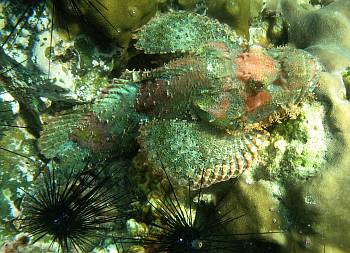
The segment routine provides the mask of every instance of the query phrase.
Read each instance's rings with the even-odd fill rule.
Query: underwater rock
[[[27,249],[29,248],[28,246],[30,239],[27,235],[21,234],[17,235],[12,241],[8,241],[4,243],[4,244],[0,249],[1,252],[4,253],[12,253],[21,252],[26,253],[24,252],[29,252],[31,251]],[[38,250],[40,249],[35,249]]]
[[[241,35],[246,36],[248,35],[248,31],[250,15],[250,0],[247,1],[243,0],[236,0],[232,1],[222,0],[217,1],[213,0],[207,1],[208,10],[208,14],[222,20],[220,21],[225,21],[234,27],[237,32]]]
[[[279,187],[276,183],[267,181],[261,180],[252,184],[247,183],[244,179],[237,181],[229,181],[215,186],[211,188],[211,192],[215,195],[217,199],[223,199],[222,208],[222,212],[229,212],[229,216],[238,216],[244,214],[246,215],[229,225],[229,230],[233,233],[243,232],[252,233],[276,232],[278,233],[268,233],[261,236],[272,242],[276,242],[280,245],[286,245],[286,234],[284,233],[283,216],[279,208],[279,198],[282,193],[278,191]],[[275,251],[278,252],[285,252],[283,251]]]
[[[286,45],[288,42],[288,30],[287,23],[281,13],[276,11],[277,7],[271,7],[271,1],[264,2],[264,7],[261,11],[258,16],[251,21],[249,29],[249,45],[260,45],[266,48],[282,46]]]
[[[207,3],[207,11],[208,15],[218,19],[222,22],[224,22],[228,24],[237,31],[238,34],[248,39],[249,33],[249,23],[253,17],[257,16],[257,15],[261,10],[263,5],[262,1],[250,0],[208,0]]]
[[[346,98],[349,99],[350,99],[350,68],[347,68],[346,70],[342,72],[342,78],[344,85]]]
[[[350,223],[349,216],[350,211],[346,197],[350,191],[349,160],[348,155],[350,151],[349,126],[350,109],[346,73],[343,77],[341,73],[350,66],[349,22],[350,2],[345,0],[331,1],[324,1],[319,9],[311,8],[306,9],[298,5],[295,1],[282,0],[282,12],[289,25],[289,35],[290,43],[309,52],[319,58],[328,73],[322,73],[316,93],[317,99],[327,113],[323,116],[323,124],[326,129],[325,136],[327,151],[322,162],[321,173],[308,182],[296,180],[300,175],[295,175],[284,181],[286,193],[282,203],[287,203],[288,214],[289,219],[292,223],[295,231],[293,240],[298,242],[297,252],[348,252],[350,247],[348,240],[349,236],[348,229]],[[306,162],[310,162],[314,159],[307,157]]]
[[[347,252],[350,246],[347,242],[350,210],[345,196],[350,192],[349,186],[349,161],[348,157],[349,149],[349,120],[350,108],[348,98],[348,88],[339,73],[350,66],[349,20],[350,16],[350,1],[339,0],[313,11],[304,10],[293,2],[285,0],[282,4],[282,11],[290,25],[289,33],[291,42],[297,46],[304,49],[317,56],[329,72],[322,74],[319,82],[320,87],[317,93],[318,98],[324,105],[328,112],[325,119],[331,134],[327,139],[329,140],[325,168],[320,176],[313,180],[310,185],[301,190],[301,195],[312,200],[313,205],[312,212],[318,221],[311,224],[312,228],[317,232],[311,239],[326,244],[326,252],[331,248],[340,252]]]
[[[341,70],[350,65],[350,25],[349,21],[350,17],[350,2],[347,0],[339,0],[332,3],[317,10],[306,10],[301,7],[293,0],[282,0],[282,12],[289,25],[289,42],[293,44],[298,48],[305,49],[319,58],[329,72]]]
[[[24,112],[30,117],[33,125],[34,125],[33,129],[38,129],[39,131],[41,126],[40,119],[40,112],[45,108],[45,104],[40,98],[40,92],[46,88],[43,87],[50,87],[50,85],[45,85],[45,80],[32,73],[5,54],[3,49],[0,47],[0,66],[1,64],[0,73],[0,85],[6,88],[7,91],[20,103],[21,109]]]
[[[40,172],[43,163],[35,145],[35,137],[28,132],[26,128],[25,121],[17,113],[13,113],[13,111],[15,104],[11,96],[11,100],[4,100],[4,94],[0,86],[0,172],[0,180],[1,184],[0,191],[0,227],[7,225],[4,229],[4,235],[10,232],[13,225],[13,219],[19,215],[19,200],[23,195],[21,188],[25,189],[32,183]],[[0,243],[2,240],[2,235],[0,235]]]
[[[283,193],[279,195],[280,203],[279,208],[284,219],[284,225],[289,227],[287,236],[288,244],[299,252],[348,252],[350,245],[347,240],[349,236],[348,227],[350,223],[349,216],[350,210],[346,196],[350,192],[349,159],[348,155],[350,143],[349,130],[350,103],[346,96],[346,91],[341,74],[322,73],[319,82],[319,87],[316,94],[319,101],[304,105],[299,118],[284,123],[276,127],[271,133],[270,141],[275,137],[279,138],[275,131],[280,132],[283,136],[282,143],[277,140],[274,144],[279,151],[288,155],[280,160],[271,153],[271,158],[275,157],[272,162],[282,162],[282,164],[276,165],[272,163],[268,168],[272,168],[272,178],[264,177],[268,180],[278,180],[278,187]],[[287,153],[289,149],[298,148],[302,148],[301,153],[295,152]],[[258,170],[254,171],[260,175],[264,171]],[[312,119],[312,123],[306,123]],[[281,129],[284,125],[285,129]]]
[[[108,75],[112,72],[114,58],[119,54],[117,48],[113,48],[112,52],[108,53],[104,53],[101,49],[96,48],[92,40],[84,36],[77,37],[72,40],[64,40],[55,32],[50,46],[46,41],[48,36],[48,33],[38,34],[33,46],[33,56],[30,61],[38,70],[34,75],[41,75],[46,82],[41,90],[40,96],[48,98],[52,101],[62,101],[72,104],[83,101],[89,101],[93,100],[100,89],[109,84]],[[61,90],[65,90],[64,94]]]
[[[149,229],[147,225],[143,223],[137,222],[134,218],[127,220],[126,224],[127,228],[127,232],[131,235],[134,236],[138,236],[143,235],[147,233],[148,233],[148,229]]]
[[[311,102],[313,103],[303,105],[300,110],[300,115],[296,118],[282,123],[278,125],[270,132],[271,134],[268,147],[261,152],[261,158],[257,167],[254,171],[254,178],[264,178],[268,180],[306,180],[321,173],[327,161],[326,157],[329,141],[330,134],[326,124],[326,114],[324,106],[318,102]]]
[[[22,110],[28,107],[27,111],[34,115],[33,118],[38,118],[38,114],[46,108],[41,98],[48,99],[48,103],[55,102],[69,104],[73,104],[92,100],[96,96],[97,91],[109,83],[108,77],[112,71],[115,60],[121,53],[121,49],[115,45],[111,45],[108,49],[97,47],[91,38],[84,34],[78,36],[72,35],[67,23],[61,21],[65,19],[66,11],[62,12],[61,7],[72,7],[72,2],[58,1],[60,5],[56,14],[60,17],[52,17],[51,0],[47,3],[40,1],[23,1],[19,0],[3,3],[4,13],[1,13],[0,19],[4,22],[4,28],[0,32],[2,44],[0,53],[1,63],[0,74],[5,84],[22,105]],[[86,24],[87,20],[81,18],[78,22]],[[90,7],[95,6],[97,1],[93,0]],[[68,39],[61,33],[69,33]],[[37,125],[41,125],[37,119]]]
[[[90,34],[93,39],[101,44],[105,45],[111,42],[116,43],[123,47],[128,47],[129,41],[131,37],[131,33],[149,20],[154,15],[157,10],[158,4],[162,0],[131,0],[126,2],[117,0],[100,0],[82,1],[50,0],[46,2],[40,1],[28,1],[17,0],[13,1],[2,1],[5,10],[3,15],[11,18],[3,23],[1,23],[5,31],[10,29],[8,33],[1,31],[0,36],[2,42],[6,40],[5,44],[11,44],[12,39],[17,36],[17,33],[21,33],[22,44],[31,45],[33,34],[39,30],[47,30],[43,26],[49,25],[49,29],[48,42],[51,36],[56,36],[51,33],[51,29],[60,30],[60,36],[70,38],[75,37],[79,34]]]
[[[329,113],[328,123],[331,129],[332,136],[328,151],[328,158],[327,169],[323,171],[323,175],[319,177],[315,180],[305,189],[303,193],[310,196],[314,201],[314,210],[317,214],[317,223],[313,224],[313,228],[317,231],[319,237],[322,237],[325,243],[345,252],[350,248],[350,244],[347,238],[349,238],[350,215],[350,208],[348,204],[348,193],[350,193],[350,162],[348,154],[350,153],[350,136],[349,132],[350,102],[345,98],[346,91],[340,74],[334,74],[324,73],[320,80],[320,92],[324,96],[322,100],[328,105]]]
[[[111,39],[118,41],[120,45],[127,47],[133,31],[135,30],[145,23],[156,13],[158,2],[158,0],[131,0],[127,1],[119,0],[102,0],[98,1],[98,5],[101,6],[97,12],[88,2],[83,2],[81,7],[86,15],[88,20],[98,27],[100,33],[101,32]]]
[[[196,6],[201,4],[202,3],[204,2],[201,0],[177,0],[177,3],[183,8],[187,10],[192,10],[193,12],[193,10]]]
[[[46,43],[48,33],[37,33],[31,54],[35,55],[30,58],[25,50],[18,53],[24,58],[29,57],[21,62],[14,60],[10,53],[6,50],[1,49],[0,53],[1,69],[0,75],[3,83],[23,105],[36,113],[43,111],[44,105],[40,98],[44,97],[54,102],[63,102],[71,104],[83,101],[91,101],[96,95],[98,90],[109,84],[107,77],[112,70],[112,58],[119,52],[115,52],[108,54],[104,54],[95,48],[90,39],[83,37],[79,37],[72,41],[65,41],[61,39],[54,40],[51,45]]]

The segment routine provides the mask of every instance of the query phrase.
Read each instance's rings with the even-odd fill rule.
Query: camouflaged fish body
[[[308,97],[316,86],[321,67],[316,59],[304,51],[285,47],[270,49],[255,47],[246,50],[235,33],[223,25],[206,17],[184,12],[161,15],[142,28],[138,35],[139,40],[136,44],[137,48],[142,49],[147,53],[166,53],[183,52],[183,56],[157,69],[151,71],[146,80],[142,81],[136,104],[138,110],[150,116],[151,120],[143,124],[140,129],[139,142],[148,162],[156,169],[165,166],[170,175],[180,183],[191,181],[193,189],[199,188],[203,175],[202,186],[206,187],[218,182],[238,176],[245,170],[250,168],[260,149],[266,142],[269,135],[263,128],[283,119],[298,113],[297,105]]]
[[[142,115],[138,113],[132,108],[138,91],[138,86],[131,84],[125,84],[120,80],[103,89],[97,99],[91,104],[77,106],[70,110],[59,113],[46,121],[38,143],[39,148],[46,157],[59,159],[62,167],[64,167],[63,163],[69,166],[73,165],[79,167],[84,166],[86,159],[101,160],[111,156],[116,156],[124,154],[136,146],[135,139],[137,132],[139,122],[142,118]]]
[[[260,147],[268,139],[268,135],[263,128],[292,114],[297,114],[296,106],[307,97],[316,85],[316,78],[319,71],[319,66],[314,58],[300,50],[285,48],[274,49],[269,51],[259,48],[246,52],[231,49],[222,42],[214,42],[203,46],[201,50],[173,61],[161,68],[155,70],[150,73],[146,81],[141,82],[140,90],[137,100],[137,110],[149,115],[154,120],[143,125],[140,132],[139,143],[148,160],[154,167],[159,168],[162,164],[167,167],[170,174],[179,180],[191,178],[194,189],[200,186],[198,179],[204,168],[203,186],[208,186],[214,183],[238,176],[245,170],[250,168]],[[194,136],[195,131],[201,134],[189,143],[196,143],[197,149],[187,145],[186,140],[178,138],[179,132],[174,128],[165,127],[169,125],[174,126],[173,119],[182,120],[180,129],[189,128],[193,130],[185,136]],[[261,73],[251,68],[250,64],[258,64],[262,61]],[[170,143],[156,141],[158,135],[166,135],[166,140],[171,140]],[[221,141],[217,134],[212,131],[223,134],[225,141]],[[245,68],[253,73],[242,73]],[[214,147],[220,142],[220,148]],[[198,124],[198,128],[192,129]],[[191,160],[193,164],[187,164]],[[167,128],[168,132],[162,131]]]
[[[148,161],[156,170],[162,171],[162,165],[167,169],[168,175],[172,177],[181,185],[188,185],[188,179],[191,183],[191,189],[197,189],[200,187],[207,187],[218,182],[224,181],[238,176],[251,167],[253,160],[258,156],[258,151],[266,140],[269,135],[266,131],[237,132],[233,134],[228,134],[223,131],[211,127],[206,124],[195,122],[191,122],[184,120],[153,120],[142,125],[140,131],[139,140],[141,145],[141,149],[146,153]]]
[[[121,80],[104,89],[92,105],[74,109],[80,113],[73,112],[75,119],[59,115],[50,120],[43,130],[39,145],[43,153],[50,157],[61,156],[57,151],[68,155],[74,150],[80,150],[83,157],[96,157],[121,154],[133,145],[133,141],[137,139],[146,160],[156,170],[165,165],[170,175],[181,184],[190,181],[194,190],[201,185],[205,187],[238,176],[250,167],[269,135],[263,128],[297,113],[297,105],[308,97],[316,86],[321,68],[316,59],[304,51],[286,47],[270,49],[258,47],[245,48],[237,35],[225,25],[206,17],[184,11],[161,15],[153,19],[138,32],[136,47],[146,53],[181,53],[181,57],[175,59],[161,67],[149,71],[136,82]]]
[[[136,42],[135,47],[140,50],[142,50],[147,54],[160,54],[181,53],[196,52],[201,45],[205,45],[209,42],[223,42],[231,48],[237,48],[244,42],[228,25],[220,23],[216,20],[208,17],[188,12],[172,12],[165,14],[161,14],[152,19],[149,23],[143,26],[136,37],[138,41]]]

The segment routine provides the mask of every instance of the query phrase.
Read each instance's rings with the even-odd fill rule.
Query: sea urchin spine
[[[110,178],[102,177],[100,172],[93,174],[89,170],[85,170],[76,174],[71,173],[67,180],[64,181],[55,174],[57,172],[46,170],[42,184],[37,190],[28,192],[23,204],[23,212],[24,218],[19,220],[22,221],[21,230],[32,235],[35,242],[47,235],[51,237],[52,243],[57,242],[63,252],[69,252],[73,249],[79,252],[87,252],[93,248],[103,237],[108,230],[107,225],[123,218],[121,205],[125,205],[124,199],[126,196],[118,196],[112,195],[107,187],[109,183]]]

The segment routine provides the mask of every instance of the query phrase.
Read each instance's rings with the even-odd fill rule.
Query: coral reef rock
[[[328,71],[335,71],[344,68],[350,64],[350,1],[346,0],[339,0],[317,10],[307,10],[300,6],[293,0],[282,0],[281,6],[283,15],[289,24],[289,42],[293,44],[298,48],[304,49],[317,56],[324,65]]]

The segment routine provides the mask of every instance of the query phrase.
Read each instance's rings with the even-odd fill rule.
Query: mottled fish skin
[[[43,129],[41,132],[40,137],[38,141],[38,145],[39,149],[44,156],[49,159],[56,158],[58,153],[62,154],[64,149],[65,148],[61,146],[69,146],[68,141],[72,133],[79,125],[83,117],[87,114],[89,110],[89,106],[77,106],[70,110],[63,111],[49,118],[44,121]]]
[[[268,134],[262,129],[292,114],[297,114],[296,106],[308,97],[315,87],[321,67],[313,57],[304,51],[286,47],[268,50],[260,48],[253,48],[246,52],[236,50],[232,51],[223,43],[214,42],[204,46],[196,53],[191,53],[149,73],[147,79],[142,82],[136,102],[136,108],[149,116],[153,123],[145,123],[141,129],[141,133],[138,139],[142,150],[146,155],[148,161],[157,169],[161,166],[160,161],[168,168],[170,175],[180,182],[186,182],[190,178],[194,188],[198,187],[201,176],[201,171],[204,170],[202,186],[206,187],[221,181],[238,176],[245,170],[250,168],[257,155],[259,148],[268,140]],[[184,135],[184,138],[191,136],[196,139],[190,141],[195,147],[183,143],[174,146],[174,143],[181,143],[178,139],[179,129],[194,128],[192,124],[199,125],[196,129]],[[184,121],[176,124],[183,127],[170,127],[166,124],[174,125],[173,119]],[[160,143],[156,141],[159,135],[165,135]],[[219,148],[214,148],[217,143],[221,143]],[[223,144],[220,135],[226,140]],[[259,63],[259,69],[255,68]],[[168,132],[163,131],[168,128]],[[255,145],[255,141],[260,145]],[[211,152],[205,150],[209,148]],[[182,161],[177,163],[173,161]]]
[[[232,50],[222,42],[212,42],[199,49],[197,53],[193,53],[173,61],[160,68],[153,70],[141,84],[140,90],[136,103],[138,110],[157,118],[171,118],[188,119],[196,117],[220,129],[240,130],[250,128],[256,128],[256,124],[267,126],[274,121],[273,117],[280,119],[285,115],[289,115],[294,110],[294,106],[303,101],[315,89],[321,67],[316,59],[305,51],[284,47],[276,49],[267,50],[257,47],[245,52],[241,50]]]
[[[224,42],[231,48],[238,48],[244,41],[227,25],[221,23],[217,20],[205,16],[183,11],[164,14],[160,14],[155,17],[147,24],[143,26],[135,36],[137,40],[135,47],[140,50],[142,50],[147,54],[166,54],[192,52],[197,51],[197,48],[209,42]]]
[[[204,46],[196,52],[174,60],[164,66],[154,70],[149,74],[146,80],[142,81],[139,94],[136,103],[138,110],[143,112],[156,118],[173,118],[188,119],[200,116],[200,102],[211,103],[211,99],[219,96],[222,91],[228,89],[233,75],[231,68],[232,64],[232,58],[236,57],[241,50],[236,50],[230,51],[226,44],[221,43],[211,43]]]
[[[121,80],[119,80],[107,87],[103,88],[98,96],[93,103],[84,105],[79,105],[70,110],[59,113],[48,119],[45,123],[38,142],[39,149],[44,156],[50,159],[56,158],[68,166],[73,164],[78,168],[84,166],[87,159],[96,161],[105,159],[109,157],[117,157],[123,155],[136,147],[136,138],[139,122],[143,116],[135,111],[134,106],[135,97],[138,91],[138,86]]]
[[[259,149],[263,146],[269,136],[267,132],[263,130],[257,130],[246,132],[237,132],[234,134],[227,134],[220,130],[199,122],[189,122],[185,120],[164,120],[153,120],[142,125],[138,139],[142,150],[151,166],[158,169],[164,167],[170,176],[175,179],[178,184],[186,186],[190,181],[191,185],[191,189],[195,190],[201,187],[208,187],[213,184],[233,178],[237,177],[252,166],[253,160],[257,157]]]
[[[209,186],[238,176],[251,167],[261,148],[267,143],[269,133],[264,128],[298,112],[297,105],[308,98],[316,86],[321,67],[316,59],[304,51],[287,47],[268,49],[253,47],[247,50],[229,28],[210,18],[184,12],[164,14],[155,18],[138,33],[139,39],[135,46],[147,53],[167,53],[182,52],[182,55],[161,67],[147,71],[140,75],[138,80],[120,80],[101,90],[100,94],[92,104],[79,115],[73,111],[74,116],[66,118],[62,115],[48,123],[43,132],[39,141],[42,152],[50,157],[60,156],[59,152],[68,154],[74,150],[80,150],[83,157],[99,158],[102,154],[117,155],[133,146],[136,138],[147,161],[156,170],[165,165],[170,175],[180,184],[186,185],[190,179],[192,189]],[[187,32],[182,33],[184,29],[200,35],[202,41],[198,42],[195,36]],[[61,127],[62,135],[54,128],[62,119]],[[182,43],[181,47],[173,42]],[[161,34],[157,29],[163,28]],[[75,157],[72,162],[79,160]],[[183,38],[184,34],[189,37]]]
[[[291,115],[295,116],[298,112],[297,106],[311,95],[316,86],[322,67],[314,57],[304,51],[287,47],[265,49],[255,46],[247,50],[238,43],[231,43],[227,38],[227,32],[223,33],[223,37],[211,37],[212,31],[226,31],[226,27],[219,23],[211,22],[203,22],[201,31],[196,31],[194,24],[203,19],[199,15],[183,13],[167,14],[154,19],[139,32],[139,42],[135,45],[148,53],[171,53],[180,51],[185,54],[162,67],[152,70],[141,83],[140,89],[136,102],[136,109],[148,115],[151,120],[142,125],[138,139],[147,161],[155,168],[166,167],[170,175],[181,184],[185,184],[190,179],[193,188],[204,187],[238,176],[245,170],[250,168],[254,159],[258,156],[258,149],[267,142],[269,134],[263,129]],[[199,43],[192,34],[184,32],[189,37],[183,38],[179,35],[187,28],[195,34],[200,34],[203,40]],[[185,20],[191,19],[189,27],[179,28],[180,16]],[[162,33],[154,31],[162,27]],[[158,40],[160,44],[154,44]]]

